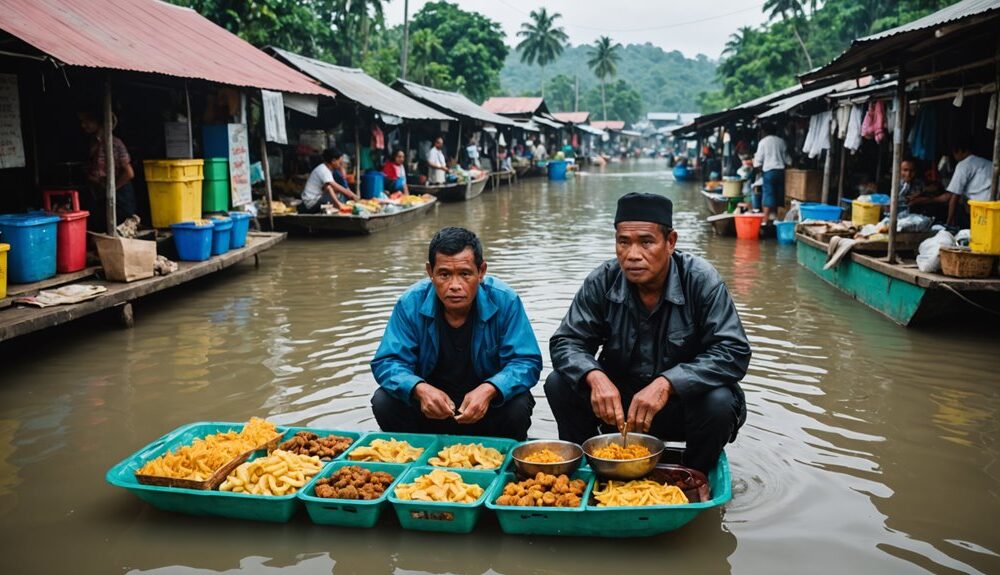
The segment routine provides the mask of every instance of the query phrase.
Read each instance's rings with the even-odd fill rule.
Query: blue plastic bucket
[[[363,175],[362,180],[361,195],[362,199],[373,199],[377,198],[383,193],[385,184],[384,181],[384,173],[377,171],[369,171]]]
[[[189,221],[172,224],[171,227],[179,259],[183,261],[205,261],[211,256],[212,250],[214,224],[210,220],[199,223]]]
[[[842,208],[838,206],[832,206],[820,203],[804,203],[800,205],[801,220],[839,221],[841,217]]]
[[[230,248],[233,249],[241,248],[245,246],[252,216],[246,212],[228,212],[233,224],[230,240]]]
[[[775,223],[778,242],[784,244],[793,244],[795,241],[795,232],[796,222],[790,221],[779,221]]]
[[[553,160],[548,162],[548,179],[552,181],[562,181],[566,180],[567,174],[567,162],[564,160]]]
[[[230,247],[233,225],[233,220],[227,217],[213,217],[212,219],[214,226],[212,232],[212,244],[211,255],[220,255],[229,251]]]
[[[60,217],[41,213],[31,214],[10,214],[0,215],[0,232],[5,243],[10,245],[7,267],[7,275],[9,283],[29,283],[43,280],[56,275],[57,245],[57,227]]]

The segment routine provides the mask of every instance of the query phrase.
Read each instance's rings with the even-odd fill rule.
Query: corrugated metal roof
[[[599,129],[610,130],[623,130],[626,122],[622,121],[613,120],[611,121],[595,121],[591,122],[592,126]]]
[[[865,43],[875,41],[907,32],[939,27],[939,26],[970,17],[984,14],[994,10],[1000,10],[1000,0],[963,0],[926,16],[903,25],[856,40],[851,43]]]
[[[264,50],[274,55],[280,60],[327,86],[346,98],[378,112],[411,120],[456,120],[397,91],[369,76],[359,69],[339,66],[303,56],[275,47],[269,47]]]
[[[230,85],[306,94],[333,96],[334,94],[293,69],[283,65],[238,37],[208,20],[193,10],[154,0],[0,0],[0,28],[37,49],[68,65],[162,74],[175,77],[199,79]]]
[[[483,103],[483,108],[491,112],[498,114],[537,114],[544,104],[544,99],[540,97],[492,97]]]
[[[575,126],[580,130],[590,134],[603,136],[606,132],[604,130],[585,124]]]
[[[588,122],[590,114],[590,112],[584,111],[578,111],[576,112],[555,112],[551,115],[557,120],[564,123],[579,124],[584,124]]]
[[[510,126],[515,124],[509,119],[490,112],[470,100],[461,94],[437,89],[403,80],[398,80],[393,84],[394,88],[430,106],[447,111],[448,113],[459,117],[491,124]]]
[[[772,117],[784,113],[788,112],[799,106],[825,96],[838,90],[854,88],[858,84],[853,80],[849,80],[843,82],[796,94],[776,101],[771,103],[771,108],[764,112],[760,113],[757,117],[761,119]]]
[[[530,119],[537,124],[542,124],[550,127],[556,129],[560,129],[564,126],[560,122],[553,120],[551,120],[545,117],[535,115]]]

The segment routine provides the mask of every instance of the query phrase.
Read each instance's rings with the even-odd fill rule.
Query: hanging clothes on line
[[[836,134],[838,139],[844,140],[847,134],[852,107],[848,105],[844,106],[837,107],[835,118],[837,131]]]
[[[832,112],[826,111],[813,115],[810,119],[809,129],[803,147],[803,152],[807,154],[810,158],[815,158],[819,156],[823,150],[828,149],[830,144],[830,125],[832,117]]]
[[[371,149],[381,150],[385,149],[385,141],[384,134],[379,125],[373,124],[371,130]]]
[[[844,144],[844,147],[854,152],[858,150],[862,142],[861,129],[864,114],[862,106],[855,105],[851,107]]]
[[[914,157],[926,161],[935,161],[935,146],[937,134],[937,116],[935,107],[932,103],[920,107],[915,121],[907,136],[907,142]]]
[[[989,102],[986,128],[991,131],[995,129],[996,115],[997,107],[998,103],[997,99],[997,95],[995,92],[991,97]]]
[[[885,106],[883,101],[879,100],[869,104],[868,111],[862,122],[861,133],[862,137],[869,139],[874,139],[879,143],[884,139],[886,134],[885,127]]]

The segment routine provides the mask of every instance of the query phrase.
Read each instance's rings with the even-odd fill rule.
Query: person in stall
[[[302,213],[321,213],[325,205],[334,205],[338,211],[344,208],[348,200],[359,200],[358,195],[351,190],[341,165],[343,153],[334,148],[328,148],[322,152],[323,161],[313,169],[308,178],[302,194]]]
[[[406,172],[405,167],[406,153],[401,149],[396,149],[392,153],[383,166],[383,173],[385,177],[385,188],[390,194],[400,192],[404,195],[409,195],[409,191],[406,179]]]
[[[466,155],[468,159],[468,164],[469,168],[480,168],[480,156],[479,149],[474,137],[470,137],[466,150]]]
[[[499,170],[508,172],[513,171],[511,154],[507,150],[506,146],[500,145],[498,148]]]
[[[434,185],[445,183],[446,176],[450,171],[447,159],[443,150],[444,141],[442,136],[437,136],[434,140],[432,148],[428,151],[426,161],[428,168],[428,183]]]
[[[449,227],[439,230],[430,242],[425,269],[429,277],[412,285],[396,302],[370,367],[379,386],[371,400],[374,416],[382,431],[506,437],[522,441],[526,439],[534,403],[530,389],[537,384],[542,366],[541,351],[519,296],[495,276],[488,276],[481,241],[468,229]]]
[[[769,220],[772,211],[776,212],[778,207],[784,205],[785,191],[784,187],[786,166],[791,165],[791,159],[788,153],[785,141],[776,134],[777,130],[773,124],[765,123],[762,127],[763,137],[759,142],[753,160],[753,166],[762,170],[762,183],[763,181],[760,203],[765,221]]]
[[[941,223],[945,222],[947,215],[947,208],[951,194],[943,193],[935,183],[927,184],[919,175],[919,162],[914,158],[905,158],[900,165],[899,206],[905,206],[910,213],[926,215]]]
[[[957,226],[961,228],[969,228],[968,200],[989,201],[991,192],[992,166],[991,161],[972,153],[971,146],[967,141],[959,140],[952,148],[952,155],[957,163],[951,179],[946,189],[950,194],[948,206],[947,224],[951,226]]]
[[[81,198],[85,206],[90,212],[89,222],[92,230],[105,231],[106,224],[108,167],[106,146],[104,142],[104,127],[95,114],[85,111],[78,114],[81,130],[90,137],[89,150],[85,167],[87,180],[90,186],[90,193]],[[116,136],[112,136],[113,146],[113,167],[115,175],[115,198],[116,226],[137,212],[136,198],[132,182],[135,175],[128,150],[122,140]],[[117,121],[113,115],[112,129]]]
[[[532,155],[534,161],[539,162],[547,160],[548,156],[547,150],[540,136],[535,142],[533,149]]]

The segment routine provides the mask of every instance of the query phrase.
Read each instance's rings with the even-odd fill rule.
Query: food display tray
[[[426,457],[427,465],[430,465],[429,459],[437,456],[438,452],[451,445],[464,444],[481,444],[487,448],[492,448],[497,450],[505,457],[498,468],[492,469],[479,469],[477,470],[499,472],[505,468],[511,459],[511,453],[514,447],[518,445],[517,441],[511,439],[479,436],[439,435],[439,441],[433,452]],[[461,469],[463,468],[439,467],[442,469]]]
[[[368,446],[376,439],[405,441],[414,447],[423,448],[423,452],[415,461],[406,463],[406,465],[424,465],[428,458],[437,454],[437,447],[439,443],[439,435],[429,434],[407,433],[379,432],[372,432],[365,435],[358,441],[353,444],[342,459],[350,460],[350,453],[359,447],[364,446]]]
[[[303,503],[313,524],[369,528],[376,524],[382,512],[388,505],[388,497],[408,468],[406,464],[371,462],[356,462],[340,460],[329,465],[318,475],[310,486],[299,491],[298,497]],[[315,495],[315,483],[321,479],[332,475],[338,470],[350,466],[355,466],[375,472],[380,471],[390,474],[395,479],[379,498],[372,500],[358,500],[323,498]]]
[[[561,535],[566,536],[579,535],[579,526],[583,523],[582,517],[594,483],[594,475],[588,470],[578,470],[569,479],[583,479],[587,483],[581,498],[581,505],[577,507],[537,507],[497,505],[496,501],[503,493],[505,487],[508,483],[519,481],[514,472],[503,472],[488,494],[485,505],[495,513],[502,531],[507,534],[550,535]]]
[[[298,432],[305,431],[313,433],[320,437],[335,436],[346,437],[352,439],[350,446],[336,457],[326,461],[338,461],[344,459],[348,451],[358,444],[360,440],[366,436],[366,432],[361,432],[342,430],[331,430],[318,428],[304,427],[285,427],[283,436],[276,446],[280,446],[280,444],[293,438]]]
[[[446,469],[460,475],[463,482],[482,486],[484,491],[477,501],[471,504],[401,500],[395,496],[395,485],[390,492],[389,499],[393,506],[402,528],[414,530],[459,533],[469,533],[474,529],[490,490],[499,477],[497,473],[486,470]],[[396,484],[411,483],[417,477],[443,468],[428,466],[416,466],[410,468]]]

